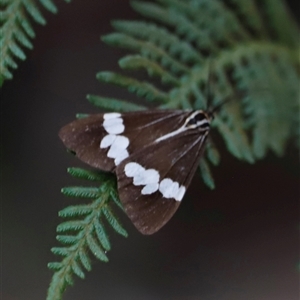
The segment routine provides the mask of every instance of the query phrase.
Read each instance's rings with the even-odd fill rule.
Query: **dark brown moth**
[[[115,173],[117,177],[119,197],[128,216],[139,231],[144,234],[153,234],[166,224],[178,208],[196,170],[204,149],[205,142],[210,129],[210,123],[213,117],[213,111],[206,112],[202,110],[191,111],[173,110],[147,110],[137,112],[96,114],[73,122],[60,129],[59,136],[67,148],[75,152],[77,157],[91,166],[104,171]]]

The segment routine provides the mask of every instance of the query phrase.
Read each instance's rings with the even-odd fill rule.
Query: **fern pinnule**
[[[217,166],[220,162],[220,155],[215,145],[213,144],[211,138],[207,143],[206,150],[206,154],[209,161],[210,162],[215,166]]]
[[[61,192],[65,195],[69,197],[84,198],[96,199],[99,194],[99,190],[98,188],[84,187],[64,187],[66,188],[62,188]]]
[[[205,184],[211,189],[215,189],[215,183],[211,172],[210,167],[205,158],[202,158],[199,164],[199,168],[201,173],[202,178]]]
[[[91,259],[90,259],[88,255],[85,251],[81,250],[80,252],[79,250],[79,259],[83,266],[87,271],[91,271],[92,269]]]
[[[101,261],[106,262],[108,262],[108,259],[105,253],[105,252],[98,243],[98,242],[94,237],[93,235],[89,234],[86,237],[86,242],[89,248],[89,249],[93,255]]]
[[[119,62],[119,64],[122,69],[133,70],[145,69],[150,77],[160,77],[162,83],[168,84],[174,86],[180,86],[180,82],[178,78],[175,77],[166,70],[159,64],[155,62],[141,56],[137,55],[131,55],[129,56],[123,57]]]
[[[65,244],[69,244],[71,245],[77,242],[80,238],[80,236],[66,235],[57,235],[55,239],[61,243]]]
[[[92,208],[91,207],[91,206],[87,204],[88,205],[79,205],[69,206],[63,209],[58,213],[60,217],[67,218],[67,217],[72,218],[72,217],[85,215],[91,213]]]
[[[87,225],[87,221],[86,219],[84,220],[77,220],[67,221],[62,223],[57,226],[57,232],[62,233],[60,232],[77,231],[84,229]],[[90,214],[92,212],[91,210]]]
[[[87,97],[88,101],[97,107],[107,110],[112,111],[135,111],[142,110],[146,109],[146,107],[141,105],[139,105],[123,100],[111,98],[98,96],[96,95],[87,95]]]
[[[105,173],[93,170],[88,170],[80,168],[76,168],[72,167],[74,168],[68,168],[67,171],[70,175],[76,178],[83,179],[91,181],[102,181],[107,180],[107,178],[108,174],[105,174]]]
[[[97,75],[97,79],[103,82],[109,83],[123,87],[127,88],[129,92],[134,93],[139,97],[143,97],[150,101],[167,102],[168,98],[167,94],[157,89],[154,85],[147,82],[143,82],[135,79],[124,76],[111,72],[99,72]]]
[[[99,219],[95,219],[94,225],[94,229],[99,241],[101,241],[101,243],[103,247],[106,251],[109,251],[111,249],[111,245],[106,233],[106,232],[103,226],[100,222]]]
[[[102,211],[104,216],[106,217],[106,219],[113,229],[121,235],[125,237],[129,236],[128,235],[126,231],[122,226],[113,213],[110,209],[105,207]]]

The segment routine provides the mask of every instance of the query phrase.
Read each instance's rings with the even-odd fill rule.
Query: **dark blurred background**
[[[144,236],[137,232],[126,216],[119,212],[119,216],[130,236],[126,239],[109,230],[113,249],[108,254],[110,260],[108,264],[95,262],[85,281],[76,278],[74,287],[69,287],[64,299],[80,300],[109,299],[168,299],[295,300],[299,299],[299,171],[298,153],[290,148],[286,156],[280,159],[271,155],[266,159],[253,165],[239,161],[227,153],[220,140],[216,142],[221,146],[222,159],[221,165],[213,170],[217,188],[211,192],[202,182],[197,174],[179,210],[173,218],[163,229],[153,236]],[[126,91],[98,83],[94,75],[101,70],[118,70],[117,61],[124,52],[111,48],[100,42],[99,36],[111,32],[110,20],[141,18],[130,9],[128,0],[94,0],[74,1],[70,5],[56,0],[60,12],[56,16],[43,11],[48,23],[45,27],[35,26],[37,37],[34,41],[34,51],[26,51],[28,59],[20,63],[12,81],[5,82],[1,92],[2,109],[1,113],[2,137],[1,186],[2,213],[1,236],[2,250],[1,275],[3,300],[34,300],[45,299],[52,272],[47,269],[47,263],[61,259],[50,252],[50,248],[59,245],[55,238],[57,225],[62,221],[56,213],[63,208],[81,201],[64,197],[60,192],[61,187],[86,183],[71,178],[66,172],[66,168],[72,166],[86,166],[66,152],[57,135],[59,128],[74,119],[76,112],[91,113],[98,111],[84,99],[88,93],[114,97],[133,99]],[[299,18],[298,1],[289,1],[293,11]]]

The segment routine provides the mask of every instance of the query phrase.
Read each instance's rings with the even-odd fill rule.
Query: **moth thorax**
[[[193,112],[187,119],[185,123],[185,127],[193,129],[196,128],[198,128],[202,130],[209,130],[210,126],[210,119],[208,115],[204,111],[200,110]]]

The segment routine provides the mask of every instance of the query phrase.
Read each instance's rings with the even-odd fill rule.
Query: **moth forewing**
[[[65,126],[59,131],[59,136],[67,148],[76,153],[76,156],[93,167],[106,171],[113,172],[116,166],[123,160],[136,151],[151,143],[160,136],[172,131],[178,126],[182,125],[188,112],[183,112],[179,110],[147,110],[138,112],[130,112],[122,114],[118,113],[108,113],[92,115],[85,118],[76,120]]]
[[[116,168],[119,196],[127,214],[138,230],[144,234],[153,234],[166,224],[173,215],[179,206],[195,172],[202,154],[207,133],[201,133],[196,129],[183,131],[166,139],[159,140],[136,152],[126,159]]]

